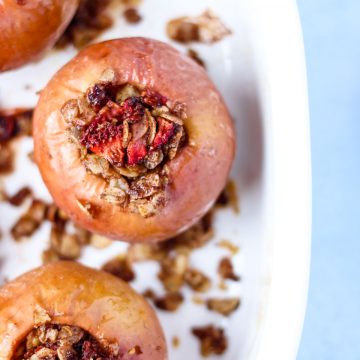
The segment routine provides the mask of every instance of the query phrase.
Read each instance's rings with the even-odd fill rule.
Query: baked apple
[[[93,45],[84,50],[57,73],[42,92],[34,116],[35,158],[43,178],[55,201],[76,223],[89,230],[116,239],[132,242],[158,241],[171,237],[184,230],[197,221],[212,205],[225,185],[234,155],[234,132],[232,122],[223,100],[203,68],[186,56],[164,43],[144,38],[126,38]]]
[[[0,71],[3,71],[15,68],[37,59],[47,50],[52,47],[62,34],[74,15],[80,0],[4,0],[0,2],[0,43],[2,47],[0,54]]]
[[[167,359],[167,350],[161,327],[153,311],[144,298],[136,293],[124,282],[108,273],[88,268],[74,262],[57,262],[34,270],[5,285],[0,291],[0,359],[6,360],[27,359],[38,360],[42,359],[53,360],[60,359],[85,360],[96,359],[121,360],[134,359],[163,360]]]

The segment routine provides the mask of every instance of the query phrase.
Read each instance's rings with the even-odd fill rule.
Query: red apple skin
[[[0,42],[1,46],[0,59],[0,72],[16,68],[35,60],[39,59],[45,52],[51,48],[63,33],[73,17],[79,5],[79,0],[4,0],[0,2]]]
[[[225,185],[234,158],[235,140],[233,124],[223,99],[203,68],[188,57],[166,44],[158,41],[144,38],[126,38],[104,42],[90,46],[81,52],[54,76],[43,91],[35,111],[34,122],[35,158],[45,182],[56,203],[77,223],[89,230],[114,239],[130,242],[154,242],[169,238],[187,229],[209,210]],[[60,111],[65,102],[82,94],[93,84],[97,82],[106,69],[113,69],[118,84],[131,83],[154,89],[171,100],[186,104],[188,118],[184,123],[188,138],[188,143],[169,164],[170,170],[170,183],[165,190],[168,201],[167,205],[152,217],[144,218],[140,215],[124,211],[108,203],[99,196],[106,186],[106,181],[87,172],[80,160],[79,153],[75,145],[69,142],[65,133],[66,125]],[[78,199],[86,199],[100,210],[95,218],[88,216],[78,204]]]
[[[34,327],[34,313],[40,309],[49,315],[52,323],[59,324],[77,326],[85,330],[98,340],[105,339],[112,342],[116,341],[120,346],[120,352],[126,354],[121,358],[125,360],[132,359],[167,360],[167,350],[163,332],[155,313],[145,299],[134,291],[123,281],[105,272],[88,268],[77,263],[61,261],[37,268],[6,284],[0,291],[0,360],[11,360],[14,353],[19,345]],[[143,355],[132,355],[127,352],[136,346],[140,346]]]

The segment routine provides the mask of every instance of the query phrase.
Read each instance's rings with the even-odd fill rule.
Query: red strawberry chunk
[[[158,132],[157,132],[152,144],[152,148],[158,148],[163,145],[168,143],[170,139],[174,134],[176,127],[175,123],[170,122],[163,118],[159,117],[160,118],[157,118],[159,126]]]
[[[167,104],[167,98],[164,96],[155,91],[148,89],[147,89],[142,92],[143,102],[148,105],[152,107],[159,107]]]
[[[94,153],[98,155],[103,157],[115,166],[122,166],[124,165],[124,161],[125,153],[122,147],[122,139],[120,138],[116,138],[114,139],[101,145],[91,147],[90,150]]]

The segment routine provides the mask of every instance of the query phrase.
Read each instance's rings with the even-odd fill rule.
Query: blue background
[[[305,360],[360,359],[360,170],[360,0],[298,0],[299,9],[303,28],[307,60],[311,123],[313,187],[313,228],[312,263],[308,305],[303,334],[298,359]]]

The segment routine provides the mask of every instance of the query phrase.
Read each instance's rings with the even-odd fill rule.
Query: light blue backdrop
[[[313,233],[311,278],[307,314],[298,359],[303,360],[345,360],[360,359],[360,117],[360,0],[298,0],[304,35],[307,60],[311,118],[312,157],[313,181]]]

